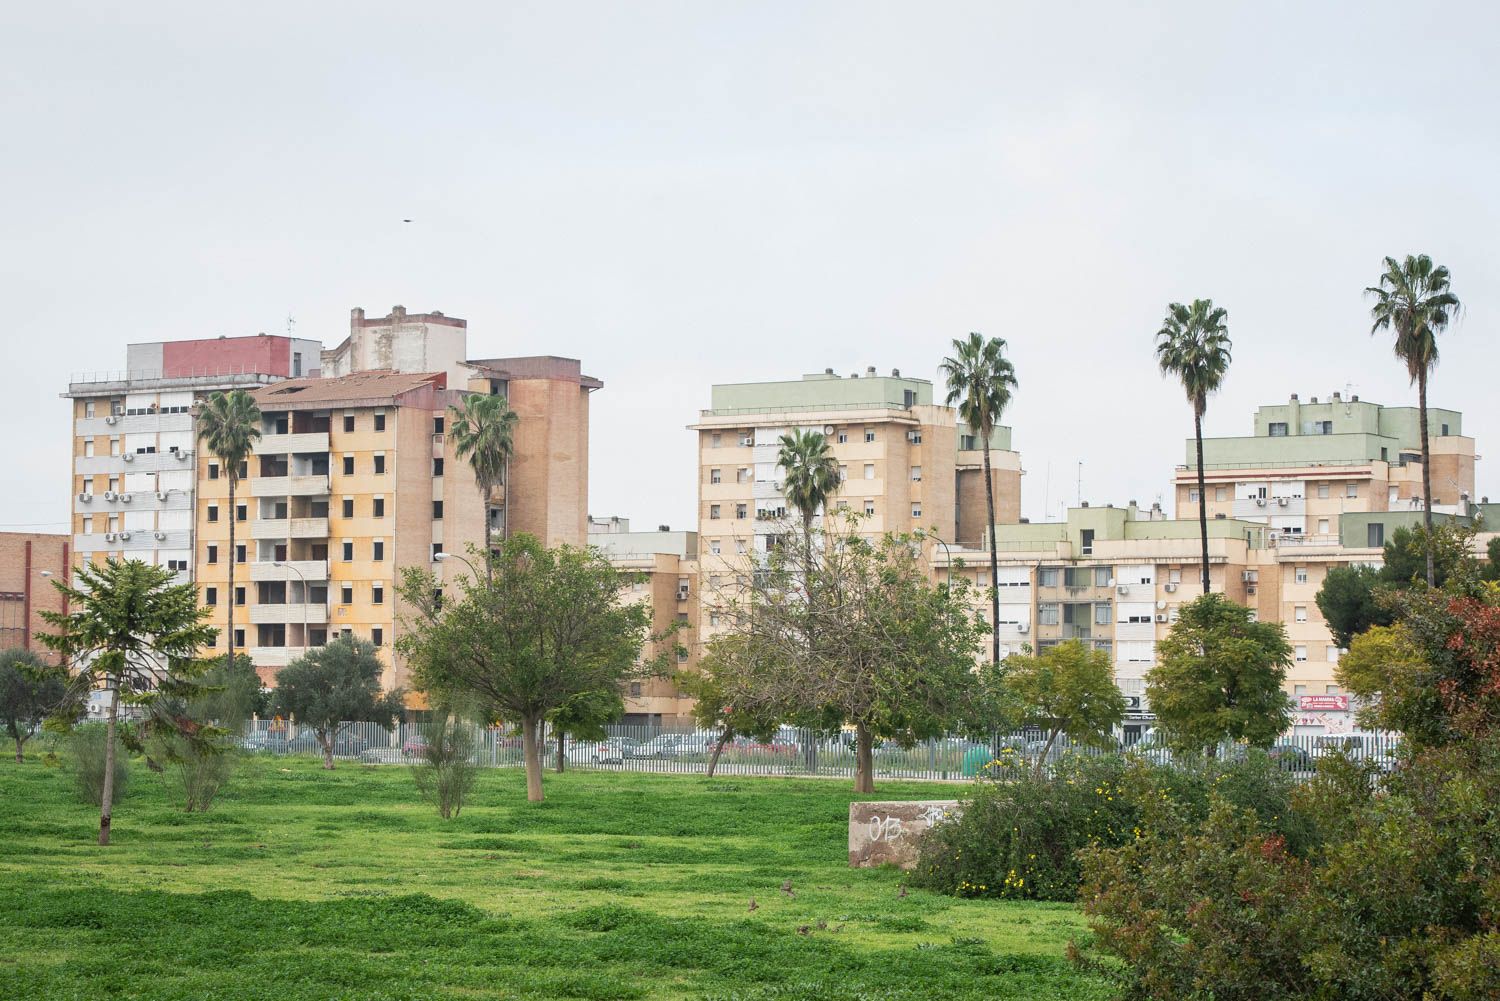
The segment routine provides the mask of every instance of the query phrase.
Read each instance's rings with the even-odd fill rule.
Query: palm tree
[[[181,695],[182,683],[205,672],[210,662],[197,659],[198,650],[213,643],[215,630],[203,621],[209,611],[199,605],[195,584],[173,584],[174,571],[135,560],[110,560],[102,564],[80,564],[73,587],[54,580],[67,612],[41,612],[52,631],[37,634],[38,641],[61,656],[64,664],[75,672],[69,682],[70,705],[82,710],[78,703],[101,684],[110,693],[98,844],[108,845],[110,839],[119,705],[122,688],[147,708],[147,726],[169,725],[161,716],[159,699]],[[183,726],[179,719],[170,725]]]
[[[957,408],[959,418],[979,437],[983,456],[983,472],[987,505],[991,587],[992,663],[999,664],[999,592],[995,584],[998,573],[998,558],[994,527],[996,519],[991,471],[990,444],[993,432],[1017,385],[1013,364],[1005,357],[1006,341],[1000,338],[984,338],[980,333],[970,333],[967,339],[956,339],[952,342],[954,355],[943,360],[939,368],[948,382],[947,404]]]
[[[227,664],[234,664],[235,646],[234,620],[235,600],[236,532],[237,511],[236,492],[242,468],[247,462],[261,434],[261,413],[253,397],[244,390],[237,389],[228,393],[214,392],[203,405],[198,415],[198,437],[210,453],[219,459],[228,481],[229,535],[227,626]]]
[[[1427,389],[1428,375],[1438,361],[1437,334],[1444,330],[1462,306],[1450,289],[1450,275],[1447,267],[1435,265],[1430,257],[1408,255],[1402,263],[1391,257],[1384,258],[1385,269],[1377,285],[1364,291],[1374,298],[1372,335],[1384,330],[1395,332],[1394,354],[1405,364],[1411,380],[1418,386],[1426,567],[1426,581],[1430,587],[1435,580],[1432,541],[1432,520]]]
[[[1227,333],[1227,310],[1214,306],[1212,300],[1196,299],[1189,305],[1171,303],[1161,328],[1157,333],[1156,357],[1163,375],[1175,375],[1181,383],[1194,412],[1203,593],[1210,593],[1209,561],[1202,426],[1208,396],[1221,387],[1231,360],[1231,342]]]
[[[778,464],[784,471],[784,492],[789,503],[798,510],[803,524],[804,554],[809,566],[811,562],[811,548],[812,522],[817,512],[840,487],[840,471],[825,435],[819,432],[804,429],[781,435]]]
[[[450,407],[449,433],[452,438],[457,457],[467,460],[473,470],[485,502],[485,552],[489,553],[488,524],[489,499],[494,490],[505,484],[508,462],[514,450],[514,432],[519,419],[517,414],[509,408],[505,397],[497,395],[473,394],[465,397],[460,404]],[[502,516],[502,537],[508,537],[508,513]],[[490,560],[486,558],[487,575]],[[508,511],[508,499],[503,511]]]

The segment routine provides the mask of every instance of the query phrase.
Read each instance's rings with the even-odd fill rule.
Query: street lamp
[[[309,647],[308,638],[308,621],[307,617],[308,595],[307,583],[305,577],[301,571],[290,563],[282,561],[273,561],[273,567],[288,569],[297,574],[303,586],[303,600],[302,604],[303,610],[303,642],[302,646],[304,657],[307,653]]]
[[[476,569],[470,560],[455,553],[444,551],[433,555],[434,562],[444,562],[450,559],[457,559],[466,565],[477,579],[478,574]]]

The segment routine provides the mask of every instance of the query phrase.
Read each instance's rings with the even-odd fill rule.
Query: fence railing
[[[856,750],[852,733],[829,734],[785,727],[768,741],[736,737],[720,747],[717,732],[620,725],[606,728],[605,740],[579,740],[545,731],[542,738],[543,765],[554,769],[561,753],[563,768],[705,775],[718,748],[716,775],[742,775],[854,777]],[[1104,746],[1076,745],[1060,737],[1051,747],[1035,730],[995,735],[983,742],[956,735],[924,741],[907,748],[893,742],[876,743],[872,759],[876,778],[938,781],[967,779],[986,772],[997,759],[1032,766],[1041,760],[1050,765],[1069,755],[1134,754],[1161,765],[1183,761],[1153,737],[1131,742],[1115,740]],[[1401,741],[1396,733],[1361,733],[1283,736],[1268,750],[1271,757],[1288,772],[1311,774],[1320,758],[1340,753],[1388,772],[1398,760]],[[421,724],[403,723],[387,728],[375,723],[343,723],[334,741],[334,756],[374,764],[417,763],[425,750]],[[257,720],[240,740],[240,747],[254,753],[322,756],[324,749],[310,729],[277,721]],[[475,762],[484,767],[520,767],[525,762],[521,734],[506,728],[472,726]],[[1244,745],[1225,744],[1215,750],[1218,757],[1231,759],[1245,755]]]

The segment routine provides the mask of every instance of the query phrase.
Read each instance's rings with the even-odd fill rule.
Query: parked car
[[[675,758],[684,753],[683,748],[684,736],[676,734],[662,734],[629,748],[626,756],[633,758],[656,759],[666,759]]]
[[[1311,754],[1303,747],[1291,741],[1279,741],[1267,750],[1267,754],[1283,771],[1310,771],[1316,766]]]
[[[369,747],[369,743],[362,735],[346,732],[338,735],[334,740],[333,753],[335,757],[360,757]],[[302,731],[287,742],[283,753],[302,754],[323,754],[323,748],[314,730],[308,729]]]
[[[595,754],[594,760],[602,764],[622,764],[626,758],[635,756],[634,751],[638,744],[634,739],[626,737],[613,737],[592,745]]]
[[[423,737],[418,735],[408,738],[403,744],[401,750],[402,756],[408,758],[420,757],[427,751],[427,745]]]

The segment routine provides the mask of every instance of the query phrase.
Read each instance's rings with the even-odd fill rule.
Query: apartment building
[[[0,532],[0,650],[17,649],[29,650],[50,661],[55,657],[36,641],[36,633],[51,630],[41,617],[41,612],[63,612],[67,610],[66,602],[53,585],[54,580],[68,584],[71,570],[71,536],[67,534]]]
[[[213,392],[255,387],[318,372],[320,343],[298,338],[262,334],[245,337],[222,337],[127,345],[126,370],[76,375],[64,396],[72,400],[72,558],[83,563],[113,558],[139,559],[176,570],[181,581],[191,580],[193,570],[195,493],[194,454],[198,448],[193,404]]]
[[[1258,408],[1251,436],[1204,439],[1204,471],[1208,517],[1242,518],[1270,526],[1281,543],[1338,541],[1342,514],[1422,509],[1422,487],[1419,414],[1415,407],[1386,407],[1335,392],[1326,403],[1314,397],[1304,403],[1293,393],[1288,403]],[[1434,512],[1462,515],[1475,490],[1475,440],[1463,435],[1461,412],[1428,408]],[[1187,462],[1177,468],[1175,478],[1176,511],[1183,517],[1197,516],[1197,461],[1194,441],[1186,441]]]
[[[700,607],[698,588],[698,555],[699,533],[660,526],[657,531],[631,531],[628,518],[589,518],[589,544],[606,553],[615,567],[632,576],[624,596],[627,601],[647,602],[652,611],[652,633],[663,637],[673,630],[668,640],[648,643],[642,657],[650,661],[665,651],[672,669],[687,671],[696,670],[701,651],[698,635]],[[625,724],[680,726],[691,725],[693,700],[681,694],[669,678],[655,677],[631,682],[625,698]]]

